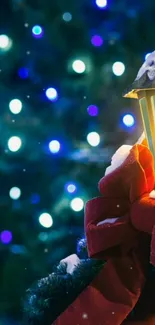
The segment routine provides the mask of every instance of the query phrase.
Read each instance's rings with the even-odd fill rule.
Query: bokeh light
[[[18,200],[20,198],[21,194],[21,192],[20,188],[16,187],[14,187],[10,189],[9,194],[10,198],[14,200]]]
[[[107,7],[107,0],[96,0],[96,5],[100,8],[102,9]]]
[[[46,228],[50,228],[53,224],[53,220],[51,215],[50,214],[45,212],[46,213],[42,213],[39,217],[39,222],[42,226]]]
[[[29,76],[29,70],[27,68],[23,67],[22,67],[18,70],[18,74],[21,79],[27,79]]]
[[[86,69],[85,63],[81,60],[75,60],[72,65],[73,70],[77,73],[81,74],[82,72],[83,74]]]
[[[68,193],[75,193],[76,191],[76,186],[72,183],[66,185],[66,189]]]
[[[4,35],[0,35],[0,50],[6,51],[10,49],[12,45],[12,41],[8,36],[3,34]]]
[[[113,73],[117,76],[119,76],[123,75],[123,74],[125,71],[125,65],[121,62],[115,62],[112,67],[112,69]]]
[[[71,209],[75,211],[75,212],[79,212],[79,211],[83,210],[84,206],[84,203],[82,199],[80,198],[75,198],[71,201],[70,205]]]
[[[51,101],[56,101],[58,97],[58,94],[56,89],[51,87],[52,88],[48,88],[46,91],[46,94],[47,98]]]
[[[43,36],[43,28],[41,26],[37,25],[35,25],[32,29],[32,33],[35,38],[39,38]]]
[[[90,132],[87,136],[87,140],[90,145],[94,147],[98,146],[100,142],[100,137],[98,133],[96,132]]]
[[[19,114],[21,112],[22,108],[22,102],[18,99],[14,99],[10,101],[9,105],[10,111],[14,114]]]
[[[67,12],[65,12],[62,17],[63,17],[63,20],[67,22],[70,22],[72,20],[72,16],[71,13]]]
[[[6,35],[0,35],[0,48],[3,49],[4,49],[8,46],[9,42],[9,37]]]
[[[98,107],[95,105],[90,105],[89,107],[88,105],[87,111],[90,116],[97,116],[98,114]]]
[[[47,241],[49,236],[48,233],[44,232],[40,232],[42,233],[39,233],[38,237],[40,241],[44,242]]]
[[[128,127],[132,127],[135,123],[135,121],[134,116],[130,114],[127,114],[123,116],[123,121],[124,125]]]
[[[34,204],[38,204],[40,201],[40,195],[36,193],[33,193],[31,196],[31,203]]]
[[[27,253],[27,250],[25,246],[21,245],[18,245],[14,244],[16,245],[11,245],[10,250],[13,254],[22,255]]]
[[[13,152],[17,152],[21,147],[22,146],[22,142],[20,138],[16,136],[11,137],[8,141],[8,146],[9,150]]]
[[[55,154],[56,153],[58,153],[60,149],[60,145],[59,141],[55,140],[52,140],[49,144],[49,148],[51,152]]]
[[[103,40],[101,36],[99,35],[94,35],[93,37],[92,35],[91,41],[92,45],[96,46],[94,47],[99,47],[103,45]]]
[[[3,244],[9,244],[12,240],[12,235],[11,231],[5,230],[3,231],[2,231],[0,235],[0,239]]]

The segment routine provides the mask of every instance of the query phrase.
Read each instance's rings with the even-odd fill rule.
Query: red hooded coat
[[[136,325],[155,325],[155,312],[142,321],[126,321],[127,317],[131,312],[140,298],[146,279],[146,272],[149,256],[151,256],[151,262],[155,264],[155,200],[149,198],[149,193],[154,189],[154,177],[153,158],[148,148],[143,145],[135,145],[131,150],[129,155],[123,164],[110,174],[106,176],[100,181],[99,186],[100,192],[103,196],[91,200],[86,204],[85,215],[85,227],[89,256],[93,258],[103,259],[107,261],[103,268],[93,281],[63,313],[58,318],[54,324],[59,325]],[[114,223],[105,223],[99,226],[96,225],[105,219],[115,217],[121,217]],[[152,234],[152,241],[151,252],[148,252],[148,244]]]

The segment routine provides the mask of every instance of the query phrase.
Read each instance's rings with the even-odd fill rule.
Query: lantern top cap
[[[138,98],[138,94],[140,91],[149,90],[154,90],[155,92],[155,51],[153,51],[147,58],[138,72],[137,76],[135,80],[126,90],[123,95],[124,97],[131,98]]]

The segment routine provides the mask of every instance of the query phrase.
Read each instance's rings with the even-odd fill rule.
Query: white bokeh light
[[[74,193],[76,190],[76,186],[73,184],[69,184],[68,183],[67,188],[68,193]]]
[[[82,210],[83,210],[84,206],[84,203],[82,199],[80,198],[75,198],[71,201],[70,205],[73,211],[74,210],[76,212],[78,212]]]
[[[129,127],[133,126],[135,122],[134,117],[130,114],[126,114],[123,118],[123,123],[128,127]]]
[[[107,5],[107,0],[96,0],[96,5],[100,8],[105,8]]]
[[[22,142],[20,138],[16,136],[11,137],[8,141],[8,147],[10,151],[15,152],[19,150],[21,148]]]
[[[52,153],[58,153],[60,149],[60,145],[59,141],[55,140],[52,140],[49,144],[49,148]]]
[[[12,45],[12,41],[11,40],[8,36],[3,34],[4,35],[0,35],[0,48],[1,50],[5,50],[5,51],[10,49],[11,45]]]
[[[125,71],[125,67],[124,63],[120,62],[115,62],[112,67],[112,69],[113,73],[117,76],[119,76],[123,75],[123,74]]]
[[[39,222],[42,226],[46,228],[50,228],[53,224],[53,220],[51,215],[50,214],[45,212],[46,213],[42,213],[39,217]]]
[[[90,145],[94,147],[98,146],[100,142],[100,137],[98,133],[96,132],[90,132],[87,136],[87,140]]]
[[[21,112],[22,108],[22,102],[21,101],[17,99],[14,99],[10,101],[9,105],[10,111],[14,114],[19,114]]]
[[[48,99],[52,101],[56,101],[58,97],[58,94],[56,89],[54,88],[48,88],[46,91],[46,95]]]
[[[14,187],[10,189],[9,194],[10,198],[14,200],[16,200],[20,198],[21,194],[21,190],[17,187]]]
[[[85,63],[81,60],[75,60],[72,65],[73,70],[77,73],[81,74],[82,72],[83,74],[86,69]]]

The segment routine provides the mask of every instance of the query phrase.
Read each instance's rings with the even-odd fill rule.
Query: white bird
[[[153,51],[147,58],[146,60],[140,69],[137,75],[136,80],[140,79],[143,75],[147,72],[148,77],[151,81],[154,80],[155,76],[155,51]]]

